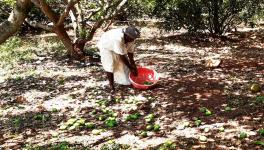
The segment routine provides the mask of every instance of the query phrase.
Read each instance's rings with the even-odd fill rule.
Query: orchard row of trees
[[[137,16],[143,16],[154,17],[163,20],[162,28],[168,30],[177,30],[183,28],[187,29],[191,32],[208,31],[213,34],[220,35],[224,33],[229,29],[238,25],[242,23],[248,24],[249,22],[253,23],[257,20],[264,17],[264,0],[141,0],[130,0],[127,7],[126,16],[130,16],[131,13]]]
[[[219,35],[223,34],[229,29],[241,23],[254,22],[254,19],[259,18],[263,18],[264,14],[264,0],[2,0],[0,3],[0,45],[8,38],[16,33],[20,28],[24,24],[56,33],[58,37],[62,42],[70,55],[73,57],[82,55],[82,51],[85,43],[93,38],[93,36],[97,29],[102,27],[106,30],[113,21],[115,19],[124,20],[128,20],[145,17],[158,19],[163,22],[160,27],[166,30],[176,30],[184,28],[191,32],[197,32],[204,31]],[[66,31],[71,27],[74,31],[74,36],[72,39]]]

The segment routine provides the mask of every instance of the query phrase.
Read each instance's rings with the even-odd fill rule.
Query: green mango
[[[160,125],[156,124],[155,123],[153,131],[154,130],[156,132],[160,130]]]
[[[224,132],[225,128],[224,127],[220,127],[219,130],[220,132]]]
[[[76,118],[73,118],[69,119],[66,123],[66,125],[70,126],[74,124],[77,120]]]
[[[85,127],[89,129],[91,129],[95,128],[95,124],[90,122],[86,122],[88,123],[85,123]]]
[[[146,128],[146,130],[150,131],[153,130],[154,126],[152,125],[147,125]]]
[[[76,122],[80,124],[80,125],[84,125],[85,123],[85,119],[82,118],[76,121]]]
[[[244,139],[247,138],[247,133],[243,132],[240,132],[239,137],[240,139]]]
[[[229,112],[232,111],[231,107],[225,107],[225,111]]]
[[[199,111],[203,113],[205,113],[207,109],[205,107],[201,107],[200,109],[199,107]]]
[[[141,137],[147,137],[148,135],[146,131],[142,131],[140,134]]]
[[[109,127],[113,127],[117,126],[117,123],[116,118],[112,117],[109,117],[105,122],[105,124]]]
[[[207,141],[207,137],[205,136],[200,136],[199,139],[201,142],[206,142]]]
[[[69,125],[64,124],[60,126],[60,130],[66,130],[68,126]]]
[[[205,113],[206,116],[208,116],[212,115],[212,112],[211,111],[207,109]]]
[[[199,119],[195,121],[195,125],[197,126],[201,125],[202,121]]]
[[[100,135],[102,131],[103,130],[98,129],[94,129],[93,131],[92,129],[92,134],[96,135]]]

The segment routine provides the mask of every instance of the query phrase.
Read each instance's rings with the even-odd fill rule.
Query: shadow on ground
[[[121,102],[109,102],[107,106],[112,107],[125,105],[124,101],[128,96],[141,94],[145,97],[151,97],[152,100],[137,105],[137,109],[129,113],[140,112],[144,115],[134,122],[126,122],[120,121],[117,127],[111,128],[106,128],[103,121],[98,121],[97,117],[90,114],[92,110],[97,110],[98,115],[103,115],[101,108],[85,107],[80,110],[80,117],[93,122],[97,123],[99,128],[104,128],[113,132],[112,136],[95,141],[91,146],[97,146],[111,139],[117,139],[125,135],[124,131],[135,134],[139,131],[144,130],[147,124],[143,119],[147,114],[154,113],[157,119],[165,116],[164,120],[160,119],[165,127],[159,132],[148,138],[164,137],[168,137],[171,131],[175,130],[175,126],[170,126],[175,122],[179,122],[183,120],[187,120],[191,123],[191,127],[195,127],[194,121],[194,117],[201,119],[204,124],[228,123],[230,121],[237,121],[239,125],[244,126],[252,131],[256,131],[263,127],[263,116],[264,102],[260,102],[256,101],[256,97],[264,93],[251,93],[248,89],[249,83],[254,82],[263,83],[263,47],[255,46],[260,44],[263,39],[263,30],[253,32],[233,33],[227,37],[211,37],[204,35],[194,37],[187,34],[164,37],[139,41],[139,43],[153,43],[160,45],[175,43],[194,48],[201,47],[216,47],[216,49],[230,44],[233,59],[224,59],[222,64],[217,68],[208,69],[201,64],[194,64],[193,61],[187,58],[177,59],[171,59],[173,53],[166,51],[164,52],[160,49],[153,51],[153,55],[141,61],[143,61],[157,65],[158,72],[167,72],[169,76],[162,78],[158,85],[154,89],[146,91],[142,91],[121,86],[117,87],[117,94],[121,98]],[[49,99],[65,93],[73,92],[75,88],[83,88],[83,86],[79,86],[67,88],[63,86],[65,82],[87,80],[83,77],[74,76],[63,79],[61,82],[58,78],[36,77],[27,77],[23,79],[11,79],[6,81],[5,84],[0,86],[1,91],[0,98],[3,101],[7,101],[29,90],[34,89],[41,91],[50,93]],[[30,129],[35,135],[39,132],[49,129],[56,129],[58,124],[65,121],[70,117],[61,116],[57,116],[48,112],[37,113],[36,111],[15,116],[9,116],[7,120],[0,122],[5,125],[0,129],[5,132],[11,131],[21,133],[26,129]],[[219,138],[218,134],[214,132],[207,137],[216,140],[203,143],[193,138],[182,137],[177,135],[175,141],[177,148],[216,149],[224,149],[228,147],[239,147],[243,149],[252,149],[256,148],[251,141],[264,140],[260,135],[252,136],[249,141],[237,139],[231,140]],[[87,88],[82,99],[84,101],[88,100],[93,101],[100,99],[106,99],[108,94],[104,87],[95,87],[91,88]],[[104,80],[105,76],[102,72],[95,70],[91,72],[96,81],[100,81]],[[82,128],[81,131],[67,131],[66,134],[73,135],[82,135],[79,133],[83,130],[85,135],[91,135],[91,130]],[[204,115],[200,110],[203,106],[212,111],[212,115],[208,116]],[[166,58],[157,58],[156,55],[167,55]],[[227,106],[233,109],[230,111],[224,111]],[[118,117],[122,117],[122,111],[118,111]],[[146,51],[141,48],[140,53]],[[88,98],[92,94],[94,94],[92,98]],[[12,105],[12,103],[6,103],[6,105]],[[148,149],[156,149],[156,146]],[[77,96],[75,99],[81,98]],[[251,37],[251,40],[246,40]]]

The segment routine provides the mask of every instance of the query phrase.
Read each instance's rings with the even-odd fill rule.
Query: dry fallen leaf
[[[220,65],[222,61],[219,59],[207,59],[205,63],[206,63],[205,66],[211,68],[217,67],[220,66]]]
[[[36,108],[36,112],[42,112],[46,111],[46,108],[41,105],[38,105]]]
[[[21,96],[17,96],[15,99],[15,103],[22,104],[27,103],[28,102],[24,96],[20,95]]]

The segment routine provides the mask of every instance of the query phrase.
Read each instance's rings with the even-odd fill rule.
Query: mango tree
[[[32,8],[36,7],[48,18],[49,22],[49,27],[46,23],[41,25],[35,21],[35,25],[37,25],[50,31],[54,32],[61,41],[67,50],[68,54],[73,58],[82,59],[84,58],[83,49],[86,42],[91,40],[98,28],[99,28],[106,22],[114,17],[123,7],[126,4],[127,0],[101,0],[97,1],[77,0],[62,0],[58,1],[50,0],[16,0],[13,5],[13,9],[9,16],[9,18],[0,24],[0,44],[4,42],[18,31],[28,16],[28,15]],[[66,25],[70,25],[68,20],[71,20],[75,35],[72,39],[67,32]],[[28,23],[34,24],[32,20],[27,19]]]

